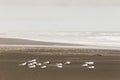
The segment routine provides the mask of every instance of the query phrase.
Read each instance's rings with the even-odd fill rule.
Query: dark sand
[[[13,50],[5,51],[1,52],[0,57],[0,80],[120,80],[120,56],[116,56],[107,54],[109,51],[99,50],[90,50],[78,49],[80,50],[72,49],[67,49],[49,48],[34,48],[32,49],[25,49]],[[18,64],[34,58],[35,58],[39,59],[37,60],[42,62],[48,60],[52,62],[45,70],[38,67],[34,69],[30,69],[27,67],[18,66]],[[83,68],[80,66],[86,61],[94,61],[95,63],[95,69],[91,69]],[[64,62],[66,61],[70,61],[73,62],[69,65],[64,66],[62,69],[57,68],[54,66],[50,66],[53,65],[57,62]],[[113,51],[111,50],[110,52],[119,54],[120,52],[120,51]],[[108,55],[103,55],[105,53]],[[85,54],[84,56],[83,54],[84,52]],[[89,54],[91,55],[86,55]],[[82,54],[80,54],[81,52]],[[103,54],[101,55],[99,54]]]
[[[111,50],[93,49],[83,49],[59,48],[32,48],[16,47],[18,48],[12,47],[0,47],[0,80],[120,80],[120,50]],[[24,66],[25,67],[17,65],[28,60],[35,59],[33,58],[37,58],[38,61],[43,62],[49,60],[51,63],[52,64],[48,65],[46,69],[42,69],[39,67],[34,68],[36,69],[29,69],[28,67]],[[86,61],[94,61],[95,63],[95,69],[89,69],[81,67],[81,65]],[[54,64],[57,62],[64,62],[66,61],[70,61],[73,62],[69,65],[62,66],[64,67],[60,69],[55,67]]]
[[[10,38],[0,38],[0,44],[14,45],[62,45],[65,46],[65,45],[69,46],[67,45],[71,46],[69,45],[74,46],[74,45],[77,46],[78,45],[79,47],[79,44],[70,44],[64,43],[50,42],[40,41],[28,40],[24,39]]]

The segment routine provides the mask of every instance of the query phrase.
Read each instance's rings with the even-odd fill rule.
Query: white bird
[[[31,59],[33,60],[28,60],[28,62],[36,62],[36,59]]]
[[[63,63],[56,63],[56,66],[59,68],[63,68]]]
[[[87,67],[89,65],[85,63],[86,64],[80,65],[83,67]]]
[[[42,63],[38,63],[35,65],[40,66],[42,65]]]
[[[56,63],[57,66],[62,66],[64,64],[62,63]]]
[[[19,66],[24,66],[28,63],[26,62],[19,64]]]
[[[89,66],[86,68],[93,69],[96,67],[94,66]]]
[[[31,62],[31,63],[36,65],[38,63],[36,62]]]
[[[85,63],[90,65],[94,65],[94,62],[85,62]]]
[[[66,61],[64,64],[68,65],[72,63],[70,61]]]
[[[33,63],[29,63],[28,66],[35,65]]]
[[[44,65],[40,67],[42,68],[43,69],[47,68],[48,67]]]
[[[63,66],[61,65],[57,65],[58,68],[63,68]]]
[[[50,64],[50,61],[46,61],[42,64]]]
[[[31,65],[27,67],[31,68],[35,68],[37,66],[35,65]]]

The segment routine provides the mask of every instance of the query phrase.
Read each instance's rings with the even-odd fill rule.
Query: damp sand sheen
[[[15,46],[9,45],[7,44],[3,46],[0,46],[0,80],[41,80],[39,79],[46,80],[90,80],[119,80],[120,78],[119,73],[120,75],[120,53],[119,49],[114,49],[106,48],[108,49],[100,48],[93,48],[69,47],[63,47],[66,46],[71,46],[71,43],[70,45],[62,44],[62,48],[61,46],[60,48],[61,44],[53,43],[57,45],[58,45],[58,47],[54,47],[51,42],[43,45],[48,45],[49,43],[49,46],[45,47],[43,46],[42,48],[43,42],[41,46],[41,47],[34,46],[34,45],[29,47],[29,45],[25,46],[19,46],[18,44]]]

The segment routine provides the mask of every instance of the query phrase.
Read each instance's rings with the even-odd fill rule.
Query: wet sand
[[[13,48],[4,47],[5,50],[2,51],[3,47],[1,50],[0,57],[0,80],[120,80],[120,55],[119,57],[120,51],[118,50],[110,50],[92,49],[77,49],[53,48],[15,48],[11,49]],[[48,60],[52,63],[46,66],[48,67],[46,69],[42,69],[39,67],[33,68],[35,69],[30,69],[26,66],[19,66],[19,64],[24,62],[28,60],[34,59],[35,57],[38,61],[43,62]],[[88,69],[80,66],[86,61],[94,61],[95,63],[95,69]],[[63,63],[66,61],[71,61],[71,64],[69,65],[64,65],[61,69],[56,67],[55,64],[59,62]]]
[[[71,46],[69,45],[75,46],[73,45],[78,46],[76,45],[81,46],[79,44],[75,44],[63,43],[53,42],[39,41],[29,40],[25,39],[11,38],[0,38],[0,45],[5,45],[3,44],[12,45],[59,45],[66,46],[64,45]]]
[[[120,51],[119,49],[115,50],[109,49],[101,49],[96,47],[95,49],[93,48],[73,48],[59,47],[55,47],[56,45],[63,46],[77,46],[74,44],[54,43],[46,42],[35,41],[18,39],[6,38],[0,38],[0,45],[1,43],[0,50],[0,80],[120,80]],[[36,60],[42,63],[45,61],[50,61],[51,63],[47,65],[47,67],[46,69],[42,69],[40,68],[42,67],[38,66],[33,69],[28,68],[28,66],[20,66],[18,65],[32,59],[38,59]],[[96,67],[94,69],[90,69],[80,66],[86,62],[87,61],[91,61],[95,62],[94,66]],[[63,65],[63,68],[57,68],[55,64],[58,63],[65,63],[65,61],[71,61],[71,64],[69,65]],[[12,45],[46,45],[49,47],[39,47],[17,46],[10,46]],[[1,46],[3,45],[11,45],[9,46]]]

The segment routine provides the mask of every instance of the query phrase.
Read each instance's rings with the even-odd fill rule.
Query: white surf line
[[[40,48],[38,47],[43,48],[41,47],[46,48],[76,48],[80,49],[78,48],[89,49],[100,49],[113,50],[120,50],[120,47],[115,47],[101,46],[89,46],[91,45],[87,46],[67,46],[53,45],[13,45],[3,44],[5,45],[1,44],[0,43],[0,47],[24,47],[28,48],[26,47],[30,48],[35,47]]]

